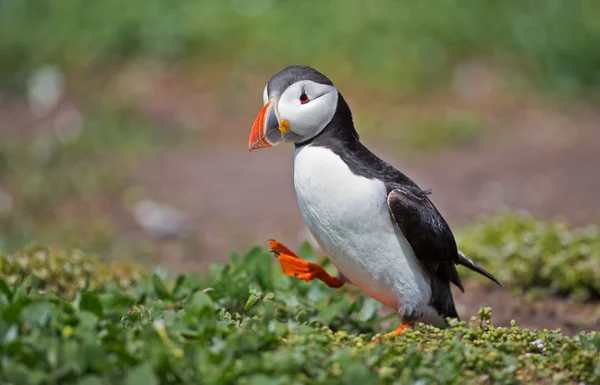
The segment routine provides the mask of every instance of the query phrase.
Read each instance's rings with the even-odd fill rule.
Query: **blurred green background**
[[[506,207],[524,209],[547,218],[563,217],[576,224],[600,221],[597,196],[600,186],[596,165],[600,162],[600,116],[597,105],[600,86],[600,3],[594,0],[500,1],[489,0],[375,1],[285,1],[281,0],[169,1],[0,0],[0,250],[14,251],[33,241],[80,247],[110,259],[133,259],[150,264],[163,263],[177,270],[226,258],[231,250],[244,250],[273,236],[294,247],[310,239],[302,223],[291,185],[291,148],[284,147],[247,153],[247,135],[261,104],[263,87],[271,75],[290,64],[309,64],[329,76],[350,103],[358,129],[367,144],[426,188],[433,188],[433,199],[453,226],[461,226],[484,214]]]
[[[560,94],[576,95],[585,92],[597,92],[599,84],[600,5],[592,0],[558,1],[474,1],[442,0],[425,2],[409,1],[305,1],[301,2],[268,0],[197,1],[183,0],[176,3],[161,0],[129,1],[106,0],[92,3],[79,0],[49,1],[3,1],[0,38],[2,83],[21,89],[35,70],[41,65],[52,64],[69,74],[87,75],[119,66],[129,60],[150,60],[160,64],[194,67],[219,62],[234,63],[241,72],[261,68],[274,71],[288,62],[302,62],[317,67],[339,79],[352,79],[365,86],[397,93],[421,92],[447,87],[453,69],[464,60],[479,58],[492,66],[510,72],[510,85],[530,87]]]

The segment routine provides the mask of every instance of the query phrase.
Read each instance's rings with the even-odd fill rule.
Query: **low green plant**
[[[565,221],[543,221],[527,213],[515,212],[503,212],[479,221],[461,231],[458,236],[459,247],[468,255],[482,264],[504,284],[519,293],[527,293],[531,296],[548,295],[573,297],[578,300],[600,299],[600,229],[596,224],[571,230]]]
[[[100,290],[110,282],[122,288],[130,287],[142,279],[143,271],[136,265],[124,262],[113,262],[107,266],[99,263],[93,258],[78,250],[69,251],[53,247],[32,246],[21,252],[5,254],[0,257],[0,273],[5,283],[9,285],[15,285],[27,291],[34,289],[55,294],[67,298],[72,298],[79,290]]]
[[[433,384],[598,383],[600,379],[600,335],[594,331],[567,338],[558,331],[541,331],[522,329],[513,324],[505,329],[490,325],[491,309],[485,308],[470,322],[454,322],[445,330],[421,325],[396,339],[375,344],[370,341],[378,327],[378,304],[346,289],[334,291],[319,282],[307,283],[284,276],[274,265],[272,255],[256,248],[243,257],[234,255],[228,265],[215,265],[202,278],[184,274],[173,279],[154,273],[116,284],[111,278],[98,285],[82,285],[73,296],[63,295],[62,284],[47,280],[43,289],[34,283],[34,275],[41,282],[37,253],[43,252],[72,257],[71,267],[78,265],[86,271],[101,268],[76,252],[38,250],[19,254],[23,269],[15,283],[0,278],[0,382],[4,384],[115,384],[138,385],[171,384]],[[10,256],[3,255],[0,271],[6,278],[6,261]],[[31,283],[24,285],[23,277]]]

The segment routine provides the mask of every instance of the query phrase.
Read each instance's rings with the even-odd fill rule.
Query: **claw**
[[[269,239],[269,245],[271,249],[273,252],[277,252],[280,254],[284,254],[300,259],[296,254],[284,245],[281,243],[273,239]]]
[[[389,339],[393,337],[397,337],[401,335],[404,330],[411,327],[411,325],[403,322],[393,331],[385,334],[380,338],[382,339],[376,339],[372,342],[377,343],[378,343],[383,339]]]

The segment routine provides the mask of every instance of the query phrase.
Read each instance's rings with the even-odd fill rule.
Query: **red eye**
[[[309,100],[308,96],[303,92],[300,97],[299,99],[302,105],[303,104],[304,104],[308,102]]]

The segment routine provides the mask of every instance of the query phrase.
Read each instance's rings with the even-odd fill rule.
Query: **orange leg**
[[[397,336],[400,336],[405,329],[411,327],[409,324],[403,322],[393,331],[389,333],[384,334],[383,337],[386,338]]]
[[[405,329],[411,327],[411,325],[407,323],[403,322],[395,329],[395,330],[389,333],[384,334],[381,338],[384,339],[391,339],[389,338],[400,336]],[[377,343],[380,342],[380,339],[377,339],[373,342]]]
[[[282,270],[286,275],[303,280],[308,282],[316,278],[322,281],[332,288],[338,288],[344,285],[343,281],[328,274],[322,266],[303,260],[288,248],[276,240],[270,240],[269,243],[272,250],[277,258],[279,259]]]

